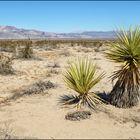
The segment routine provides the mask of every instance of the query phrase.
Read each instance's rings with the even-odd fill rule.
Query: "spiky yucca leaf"
[[[87,59],[79,59],[78,62],[72,63],[71,63],[67,69],[66,74],[64,74],[65,78],[66,79],[64,79],[67,84],[70,88],[74,90],[80,94],[85,94],[89,92],[89,90],[101,80],[103,76],[103,74],[102,74],[98,76],[96,76],[96,67],[92,62],[91,60]]]
[[[140,28],[138,27],[136,27],[136,28],[133,32],[131,28],[130,27],[129,32],[127,32],[122,30],[121,32],[117,33],[118,37],[118,43],[110,43],[111,48],[107,53],[106,51],[107,58],[108,58],[115,61],[116,62],[123,62],[124,65],[123,65],[121,70],[114,73],[113,78],[113,80],[117,78],[118,78],[124,81],[128,81],[132,82],[133,85],[139,84],[139,73],[138,69],[140,65]],[[131,79],[130,77],[131,75]],[[129,80],[126,80],[127,79]]]
[[[78,62],[70,63],[68,68],[66,69],[66,73],[64,75],[64,79],[69,88],[70,88],[79,93],[79,102],[77,104],[78,108],[79,107],[82,105],[86,105],[93,109],[95,108],[97,103],[101,103],[101,101],[102,99],[94,93],[89,91],[93,88],[91,87],[93,87],[102,79],[104,75],[103,73],[97,76],[96,77],[97,72],[96,67],[92,62],[91,60],[87,59],[78,59]]]
[[[140,63],[140,28],[138,27],[137,26],[133,32],[131,28],[130,28],[128,32],[127,32],[123,30],[121,32],[117,33],[118,39],[118,43],[112,43],[110,42],[111,49],[107,52],[106,53],[107,58],[108,58],[116,62],[121,63],[123,64],[120,70],[114,72],[114,73],[112,76],[112,80],[116,79],[118,80],[115,85],[111,93],[111,102],[117,106],[120,107],[129,107],[135,105],[138,100],[139,94],[139,90],[138,89],[140,85],[140,75],[139,71]]]
[[[106,51],[107,57],[108,58],[115,61],[116,62],[122,62],[129,66],[129,64],[140,65],[140,28],[138,27],[136,27],[136,28],[133,32],[131,28],[130,28],[128,32],[124,31],[123,30],[117,33],[118,39],[118,43],[111,43],[111,42],[107,45],[111,46],[111,48],[107,53]]]
[[[60,103],[63,105],[67,105],[76,104],[79,102],[79,96],[75,95],[62,95],[61,97],[60,95],[59,102]]]

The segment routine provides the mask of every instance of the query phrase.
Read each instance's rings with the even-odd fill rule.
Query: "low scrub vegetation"
[[[43,81],[38,81],[31,85],[27,87],[26,87],[23,89],[19,91],[15,91],[15,93],[13,90],[14,94],[14,95],[10,97],[11,98],[6,100],[12,100],[16,99],[25,95],[29,95],[40,94],[47,93],[47,90],[51,89],[56,87],[56,85],[50,81],[45,81],[47,80]]]
[[[33,52],[32,45],[32,41],[31,40],[27,40],[25,43],[25,46],[20,48],[21,47],[17,48],[18,52],[17,51],[18,55],[17,53],[18,57],[28,59],[33,57]]]
[[[13,60],[14,59],[7,56],[2,53],[0,55],[0,74],[13,74],[14,71],[12,66]]]
[[[32,41],[29,39],[25,39],[21,40],[0,40],[0,49],[1,51],[14,52],[16,47],[25,46],[30,42],[31,43],[33,47],[40,47],[38,48],[44,47],[48,50],[56,49],[57,48],[63,44],[64,44],[64,46],[71,44],[70,46],[72,47],[77,46],[88,47],[86,48],[90,47],[92,48],[96,47],[100,47],[104,44],[108,43],[109,40],[97,40],[93,39],[94,40],[90,39],[74,39],[76,40],[68,39],[64,39],[54,40],[56,39],[50,40],[49,39],[43,40],[32,40]],[[117,40],[110,40],[112,42],[117,42]]]

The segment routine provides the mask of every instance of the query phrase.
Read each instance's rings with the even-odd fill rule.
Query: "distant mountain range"
[[[37,39],[54,38],[54,39],[65,38],[65,39],[70,38],[77,38],[82,39],[82,38],[99,39],[111,39],[115,38],[115,33],[112,31],[85,31],[78,33],[79,32],[67,33],[56,33],[41,31],[36,30],[32,29],[27,29],[17,28],[13,26],[0,26],[0,39],[24,39],[28,38]]]

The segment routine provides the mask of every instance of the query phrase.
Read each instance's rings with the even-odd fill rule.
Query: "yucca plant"
[[[131,107],[137,105],[139,100],[139,96],[140,76],[139,70],[140,62],[140,28],[138,27],[136,27],[133,32],[131,28],[127,31],[122,30],[119,32],[117,32],[118,42],[110,43],[108,44],[112,47],[106,52],[107,58],[108,58],[118,63],[121,63],[121,69],[117,71],[116,70],[112,76],[112,80],[116,80],[116,82],[111,92],[110,97],[110,103],[118,107],[125,108]]]
[[[90,90],[103,78],[104,74],[104,73],[101,74],[97,76],[97,72],[96,65],[94,65],[92,61],[87,58],[85,59],[79,59],[77,62],[69,63],[69,65],[64,75],[64,80],[69,88],[77,92],[79,94],[77,95],[65,95],[61,96],[61,100],[59,101],[65,105],[72,104],[76,104],[77,108],[81,108],[81,106],[87,106],[92,109],[96,109],[96,105],[102,103],[102,99],[95,93]]]

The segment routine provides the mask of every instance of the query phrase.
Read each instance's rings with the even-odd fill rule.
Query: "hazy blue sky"
[[[103,1],[105,2],[99,1],[87,1],[89,2],[83,1],[51,1],[39,1],[20,1],[2,2],[1,0],[0,5],[0,25],[10,25],[22,28],[43,30],[51,32],[68,32],[88,30],[100,31],[101,30],[103,31],[116,29],[116,27],[124,27],[126,28],[131,25],[134,26],[139,24],[140,26],[140,1],[123,1],[125,2],[119,1]]]

